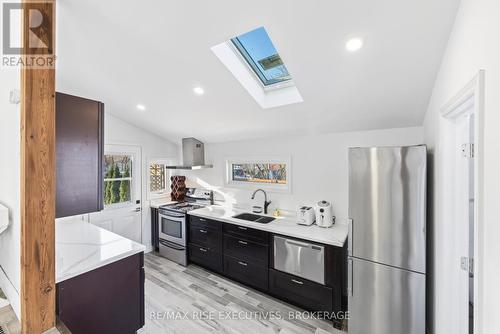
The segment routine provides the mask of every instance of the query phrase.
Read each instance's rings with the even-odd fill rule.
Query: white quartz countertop
[[[270,223],[264,224],[233,218],[232,217],[238,214],[251,211],[228,207],[214,205],[195,210],[189,212],[190,215],[221,221],[228,223],[247,227],[287,236],[294,237],[311,241],[335,246],[342,247],[346,241],[348,232],[346,223],[337,223],[329,228],[323,228],[315,225],[307,226],[297,224],[293,216],[286,216],[278,217]]]
[[[76,220],[70,221],[56,221],[56,283],[60,282],[109,264],[138,253],[145,251],[146,247],[142,245],[84,221]]]

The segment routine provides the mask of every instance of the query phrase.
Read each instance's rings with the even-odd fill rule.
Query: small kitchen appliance
[[[298,209],[297,214],[297,224],[310,226],[311,225],[315,222],[315,215],[314,208],[312,207],[306,206],[302,206]]]
[[[316,215],[316,222],[317,226],[327,228],[332,226],[334,221],[334,219],[332,211],[332,206],[330,202],[323,200],[318,202],[317,203],[315,207]]]

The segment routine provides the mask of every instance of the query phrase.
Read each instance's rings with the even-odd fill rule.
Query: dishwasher
[[[325,283],[324,267],[325,269],[324,257],[325,251],[323,246],[312,243],[305,242],[294,239],[286,238],[279,236],[274,236],[274,269],[297,276],[322,284]]]

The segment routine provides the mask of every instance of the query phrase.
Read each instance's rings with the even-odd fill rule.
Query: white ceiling
[[[65,0],[57,2],[57,90],[104,101],[107,111],[131,123],[176,142],[182,137],[194,136],[207,142],[215,142],[281,135],[375,129],[421,125],[457,8],[460,0],[308,0],[296,1],[284,0],[247,2],[230,0],[210,1]],[[265,26],[292,75],[305,102],[271,109],[262,109],[209,49],[215,45],[259,26]],[[362,36],[365,45],[357,54],[345,51],[345,42],[351,36]],[[200,84],[205,90],[205,96],[196,96],[191,89]],[[147,106],[146,112],[135,109],[138,102]]]

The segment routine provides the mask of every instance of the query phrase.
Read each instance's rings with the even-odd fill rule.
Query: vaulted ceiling
[[[458,5],[460,0],[377,0],[311,0],[295,1],[285,0],[244,2],[231,0],[199,1],[64,0],[57,2],[57,90],[99,100],[106,103],[106,111],[135,125],[174,141],[191,135],[207,142],[226,141],[282,135],[374,129],[421,125]],[[209,49],[213,46],[259,26],[265,26],[292,75],[305,102],[271,109],[262,109]],[[346,39],[357,35],[364,39],[364,47],[355,54],[345,51]],[[193,93],[194,86],[203,86],[205,93],[202,97]],[[146,105],[146,111],[137,110],[136,104]]]

